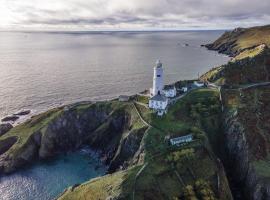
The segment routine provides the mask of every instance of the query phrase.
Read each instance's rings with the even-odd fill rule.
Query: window
[[[157,75],[157,77],[160,77],[162,75]]]

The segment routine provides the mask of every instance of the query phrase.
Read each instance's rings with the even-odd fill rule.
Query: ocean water
[[[24,109],[31,109],[33,114],[41,112],[50,108],[79,101],[92,100],[101,100],[114,98],[122,94],[133,94],[151,87],[153,68],[157,59],[161,59],[165,70],[165,83],[171,83],[179,80],[194,78],[213,67],[227,62],[229,58],[199,46],[212,41],[222,34],[222,31],[184,31],[182,32],[149,32],[65,33],[41,33],[19,32],[0,32],[0,119],[5,116],[10,115]],[[0,177],[0,200],[46,200],[51,199],[63,191],[66,187],[89,180],[91,178],[104,174],[106,169],[102,165],[97,169],[96,160],[87,153],[75,152],[56,158],[52,161],[45,163],[43,162],[19,171],[9,176]],[[184,45],[186,42],[189,46]]]
[[[98,160],[92,153],[89,149],[83,149],[83,150],[76,152],[69,153],[65,155],[59,156],[53,160],[46,162],[42,162],[38,163],[32,167],[28,167],[17,172],[13,174],[6,176],[0,177],[0,200],[50,200],[56,197],[64,191],[64,189],[75,184],[82,183],[92,178],[99,176],[104,175],[106,171],[106,167],[101,163]]]
[[[153,68],[157,59],[161,59],[165,69],[165,83],[171,83],[181,79],[192,79],[213,67],[227,62],[230,58],[207,50],[199,45],[213,41],[222,34],[222,31],[182,31],[178,32],[100,32],[91,33],[87,32],[75,33],[41,33],[19,32],[0,32],[0,118],[14,113],[23,109],[31,109],[33,114],[41,112],[53,107],[78,101],[111,99],[121,94],[133,94],[151,87]],[[182,45],[186,43],[190,46]]]

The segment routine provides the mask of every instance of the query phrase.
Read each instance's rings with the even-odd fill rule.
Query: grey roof
[[[154,96],[149,100],[160,101],[167,101],[167,97],[163,95],[159,94],[158,94]]]
[[[191,138],[192,140],[193,136],[192,134],[188,134],[188,135],[183,136],[170,139],[172,141],[185,140]]]
[[[129,96],[127,95],[120,95],[119,98],[129,98]]]
[[[165,85],[164,88],[164,90],[174,89],[176,87],[173,85]]]

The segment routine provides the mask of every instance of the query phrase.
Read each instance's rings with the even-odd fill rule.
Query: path
[[[183,187],[185,187],[185,184],[178,172],[175,170],[174,169],[174,174],[175,172],[176,176],[181,184],[182,184]]]
[[[135,177],[133,188],[133,192],[132,199],[134,200],[135,198],[136,185],[137,179],[143,171],[148,164],[149,163],[145,163],[142,167],[137,173]]]
[[[189,90],[189,91],[177,97],[170,99],[169,100],[169,104],[173,104],[179,100],[180,99],[187,95],[187,93],[188,93],[192,90]]]
[[[134,102],[132,103],[138,115],[143,123],[150,127],[152,127],[151,123],[150,125],[147,121],[145,121],[141,115],[141,114],[136,106]]]
[[[147,106],[149,105],[138,101],[133,101],[136,103],[140,105],[145,107],[146,108],[150,108]]]

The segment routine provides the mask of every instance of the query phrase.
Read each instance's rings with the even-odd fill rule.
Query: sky
[[[237,27],[247,27],[267,24],[270,23],[270,0],[0,0],[0,30],[78,30],[82,31],[87,30],[174,30],[229,29]]]

